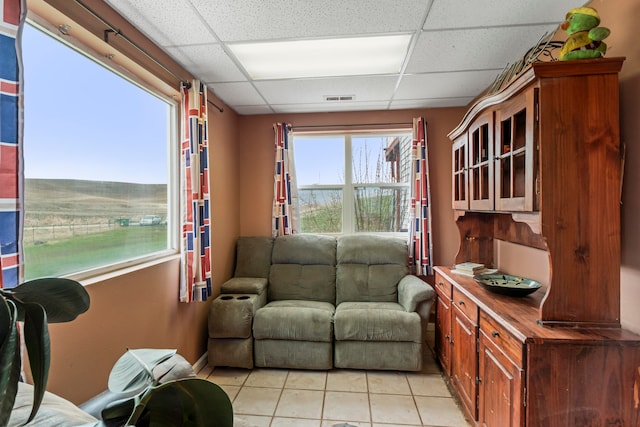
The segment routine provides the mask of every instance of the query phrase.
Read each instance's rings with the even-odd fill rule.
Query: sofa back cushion
[[[236,265],[234,277],[268,278],[270,269],[273,241],[273,237],[253,236],[242,236],[237,239],[236,254]]]
[[[345,235],[337,239],[336,305],[342,302],[397,302],[397,287],[400,280],[408,274],[408,255],[407,244],[404,239],[372,235]]]
[[[307,234],[280,236],[275,239],[272,254],[272,263],[269,278],[268,297],[270,301],[277,300],[306,300],[328,302],[335,305],[336,253],[336,238],[328,236]]]

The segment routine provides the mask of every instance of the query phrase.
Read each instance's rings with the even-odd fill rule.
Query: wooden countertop
[[[463,293],[474,301],[478,307],[492,317],[519,340],[524,343],[548,340],[561,341],[565,340],[570,341],[574,344],[581,341],[591,345],[606,341],[636,342],[640,347],[640,336],[621,328],[608,328],[543,326],[539,324],[539,307],[548,289],[544,287],[530,295],[523,297],[512,297],[491,292],[487,290],[470,277],[454,273],[451,268],[437,265],[434,269]]]

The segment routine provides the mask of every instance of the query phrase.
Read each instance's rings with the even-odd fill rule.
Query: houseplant
[[[34,387],[33,405],[27,423],[33,420],[39,409],[46,389],[50,362],[50,347],[48,323],[58,323],[71,321],[89,309],[90,303],[89,295],[81,284],[73,280],[61,278],[44,278],[28,281],[10,289],[0,289],[0,380],[0,426],[7,425],[14,405],[21,373],[21,351],[17,322],[23,322],[23,335],[28,354]],[[149,351],[150,359],[143,358],[142,362],[131,371],[123,372],[118,379],[123,384],[128,384],[134,387],[121,386],[121,391],[134,391],[136,395],[107,410],[113,422],[95,424],[100,426],[109,425],[161,426],[209,426],[213,420],[218,427],[233,427],[233,410],[229,398],[219,386],[206,380],[195,378],[190,378],[168,381],[162,385],[155,382],[150,367],[169,355],[165,350]]]
[[[58,323],[70,321],[89,309],[90,301],[88,293],[81,284],[73,280],[61,278],[42,278],[25,282],[13,288],[0,289],[0,358],[0,425],[7,425],[14,404],[21,373],[21,349],[17,322],[23,322],[23,335],[29,359],[34,388],[33,404],[29,420],[33,419],[39,408],[45,392],[50,362],[50,345],[48,329],[48,323]]]
[[[107,426],[134,425],[140,427],[148,426],[161,427],[183,426],[204,427],[213,425],[219,427],[233,427],[233,409],[229,398],[222,388],[208,380],[192,377],[181,377],[181,368],[174,366],[158,376],[154,371],[163,361],[170,360],[177,350],[167,349],[128,349],[115,364],[110,374],[108,383],[110,392],[126,397],[106,406],[102,411],[102,419]]]

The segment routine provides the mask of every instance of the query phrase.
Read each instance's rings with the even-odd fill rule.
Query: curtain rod
[[[315,129],[328,128],[351,127],[366,127],[389,126],[413,126],[413,123],[395,122],[397,123],[372,123],[350,124],[338,124],[316,125],[294,125],[290,126],[291,130],[302,129]]]
[[[104,25],[108,27],[108,29],[104,30],[104,34],[103,38],[106,43],[109,44],[109,34],[112,33],[122,38],[144,55],[150,60],[179,81],[190,85],[190,84],[157,60],[144,49],[118,29],[111,24],[80,0],[73,0],[82,8],[91,15],[100,21]],[[220,112],[224,112],[224,109],[220,107],[211,101],[206,100],[211,104]]]

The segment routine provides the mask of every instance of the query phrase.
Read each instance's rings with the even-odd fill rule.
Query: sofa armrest
[[[262,295],[267,288],[268,280],[265,278],[241,277],[234,277],[225,282],[221,287],[221,294],[253,294]]]
[[[403,306],[407,312],[414,312],[419,304],[424,301],[432,300],[435,296],[435,291],[430,285],[417,277],[413,275],[407,275],[401,279],[398,285],[398,303]]]

